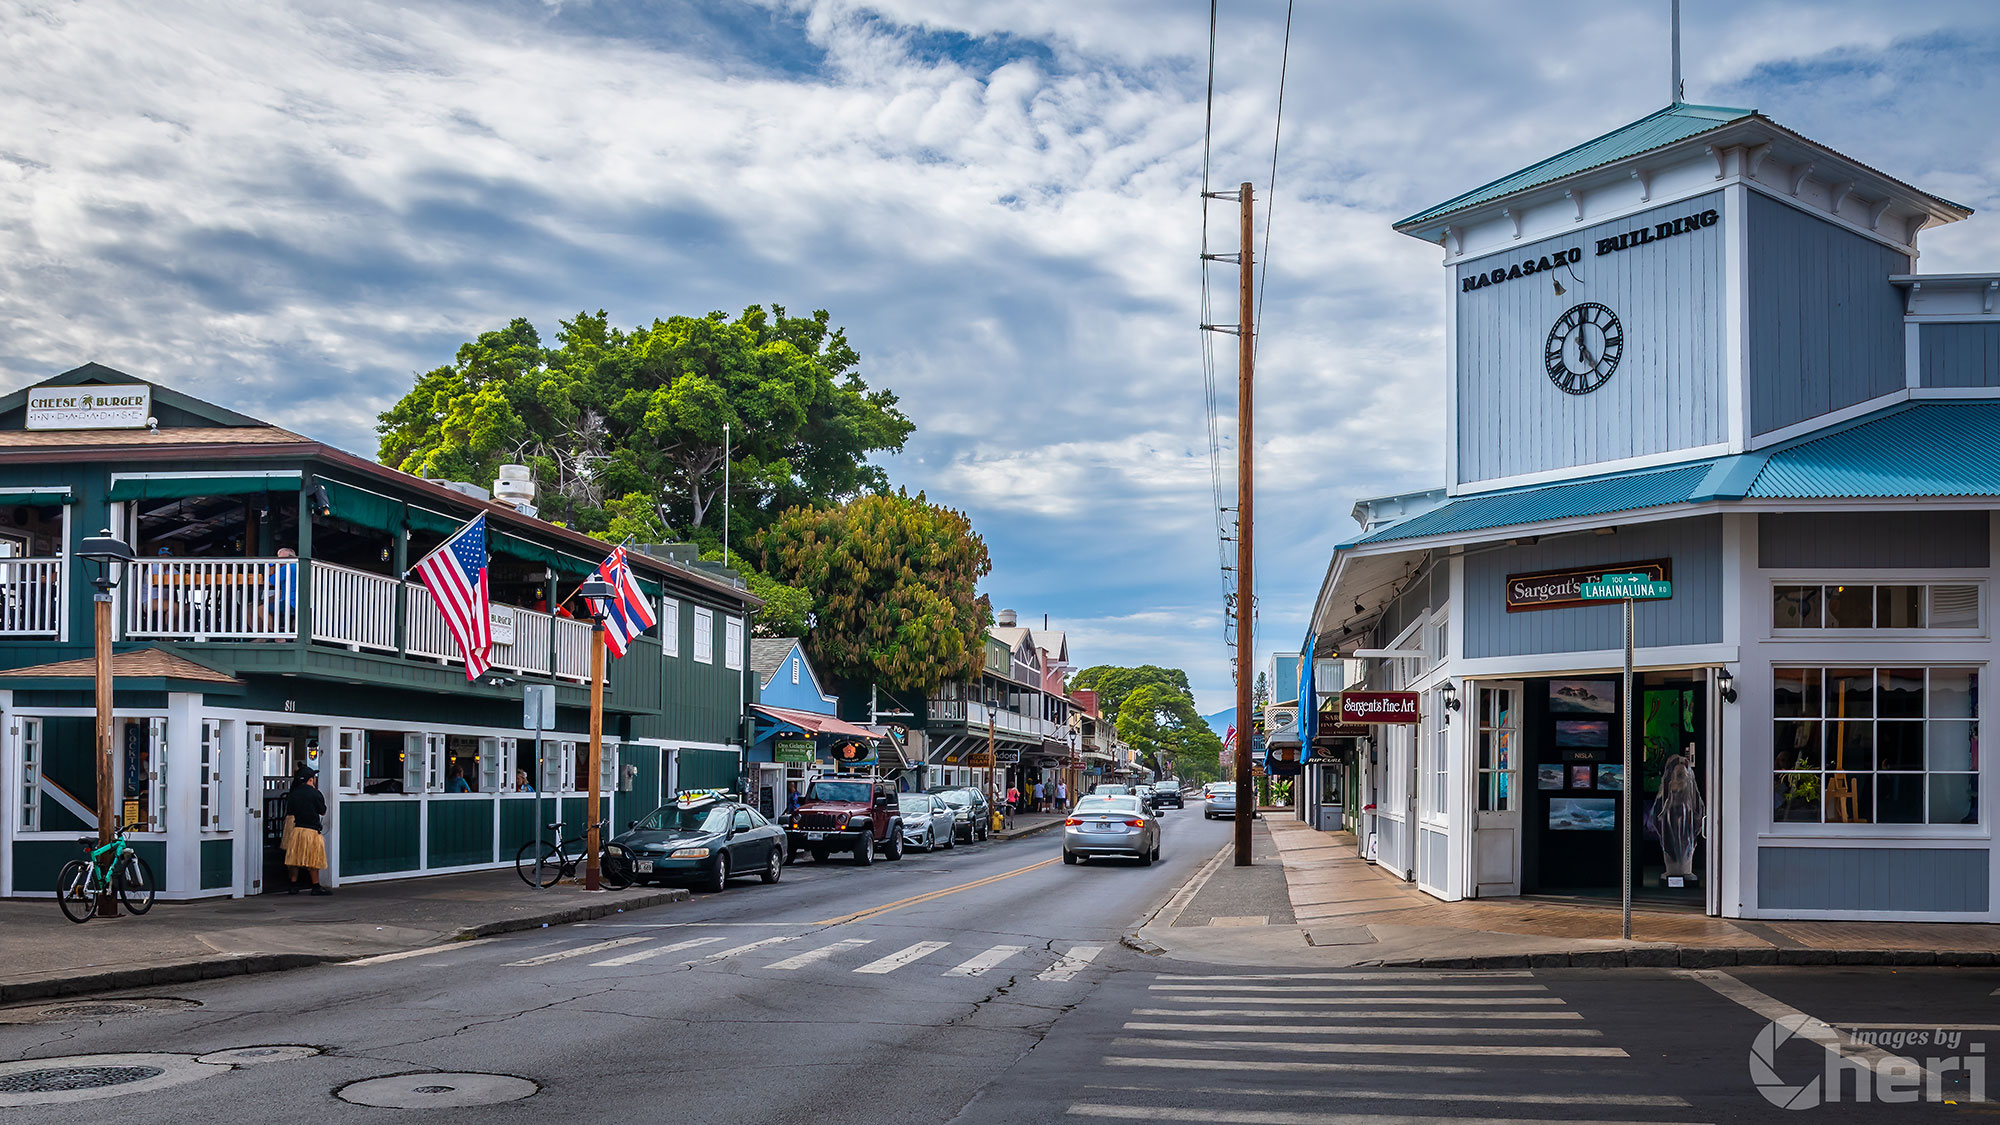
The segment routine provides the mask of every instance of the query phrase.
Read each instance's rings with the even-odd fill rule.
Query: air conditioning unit
[[[523,504],[531,504],[537,492],[528,465],[507,464],[499,467],[498,476],[492,490],[493,498],[517,508]]]

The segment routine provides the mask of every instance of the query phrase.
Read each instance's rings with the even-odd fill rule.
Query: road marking
[[[1279,1035],[1424,1035],[1602,1037],[1602,1031],[1586,1028],[1416,1026],[1387,1028],[1368,1025],[1275,1026],[1267,1024],[1226,1024],[1147,1022],[1126,1022],[1123,1029],[1138,1031],[1208,1031],[1216,1033]]]
[[[1771,996],[1728,974],[1712,970],[1682,970],[1679,975],[1691,977],[1764,1019],[1775,1022],[1782,1020],[1795,1029],[1792,1034],[1818,1045],[1837,1058],[1863,1059],[1869,1068],[1885,1078],[1903,1081],[1910,1066],[1916,1066],[1934,1082],[1943,1082],[1942,1073],[1926,1071],[1919,1064],[1865,1042]]]
[[[872,943],[872,939],[847,939],[801,953],[764,966],[769,969],[780,970],[796,970],[830,958],[845,951],[858,948]]]
[[[1302,1113],[1288,1109],[1197,1109],[1175,1105],[1149,1105],[1143,1109],[1129,1105],[1093,1105],[1088,1102],[1069,1106],[1072,1117],[1117,1117],[1121,1119],[1149,1119],[1153,1121],[1215,1121],[1220,1125],[1577,1125],[1573,1116],[1539,1120],[1534,1117],[1413,1117],[1404,1113]],[[1635,1121],[1606,1121],[1598,1118],[1599,1125],[1641,1125]],[[1677,1120],[1659,1125],[1691,1125]]]
[[[1311,1005],[1342,1006],[1392,1004],[1453,1006],[1491,1005],[1498,1006],[1563,1005],[1565,1001],[1553,997],[1417,996],[1282,997],[1204,996],[1157,997],[1162,1002],[1229,1004]]]
[[[1045,981],[1067,981],[1072,979],[1083,969],[1089,965],[1102,950],[1102,945],[1079,945],[1071,948],[1058,961],[1038,975],[1037,979]]]
[[[1050,866],[1060,861],[1060,856],[1010,871],[951,887],[913,896],[848,914],[811,923],[817,926],[825,926],[845,924],[930,901],[964,891],[984,887],[1005,879]]]
[[[644,936],[632,936],[595,943],[507,963],[505,967],[532,967],[650,940]]]
[[[593,963],[593,967],[620,967],[645,961],[673,952],[707,945],[724,939],[718,935],[674,943]]]
[[[1025,950],[1025,946],[999,945],[979,954],[944,973],[945,976],[978,976],[997,966],[1011,957]]]
[[[1159,1039],[1121,1036],[1111,1042],[1115,1047],[1161,1047],[1210,1050],[1247,1050],[1273,1052],[1317,1054],[1397,1054],[1430,1053],[1470,1056],[1544,1056],[1626,1058],[1630,1056],[1622,1048],[1582,1046],[1570,1044],[1535,1044],[1513,1045],[1465,1044],[1368,1043],[1342,1044],[1272,1043],[1236,1040]]]
[[[1555,1011],[1488,1011],[1468,1012],[1420,1010],[1397,1012],[1376,1011],[1367,1013],[1367,1018],[1374,1020],[1582,1020],[1582,1014],[1571,1010]],[[1356,1013],[1315,1010],[1290,1010],[1251,1008],[1204,1008],[1200,1009],[1151,1008],[1134,1010],[1134,1016],[1158,1016],[1182,1018],[1243,1016],[1278,1019],[1352,1018]]]
[[[1547,986],[1540,984],[1437,984],[1403,983],[1379,985],[1331,985],[1319,986],[1249,985],[1233,987],[1217,984],[1156,984],[1148,985],[1149,990],[1162,992],[1179,991],[1254,993],[1283,993],[1288,995],[1341,994],[1386,992],[1547,992]]]
[[[885,974],[915,962],[937,951],[947,947],[951,943],[942,941],[924,941],[913,945],[853,970],[853,972],[868,974]]]
[[[1187,1070],[1311,1072],[1348,1074],[1371,1073],[1458,1075],[1481,1073],[1482,1068],[1464,1066],[1333,1062],[1182,1058],[1148,1056],[1142,1057],[1108,1056],[1102,1061],[1107,1066]]]
[[[1300,981],[1324,980],[1345,981],[1495,979],[1532,977],[1531,970],[1439,970],[1412,972],[1326,972],[1287,974],[1251,974],[1205,975],[1161,974],[1156,979],[1167,982]]]
[[[385,954],[369,956],[340,963],[350,966],[368,966],[467,948],[488,943],[496,939],[490,937]]]
[[[729,948],[700,959],[699,964],[710,964],[763,947],[795,940],[805,935],[794,934],[764,939]]]
[[[1689,1107],[1690,1103],[1679,1096],[1610,1093],[1574,1094],[1522,1093],[1510,1091],[1503,1096],[1509,1104],[1566,1105],[1673,1108]],[[1478,1102],[1492,1103],[1497,1095],[1490,1091],[1474,1092],[1441,1092],[1434,1090],[1374,1091],[1341,1089],[1337,1096],[1351,1101],[1401,1100]],[[1196,1087],[1185,1089],[1182,1093],[1223,1095],[1229,1097],[1326,1098],[1329,1092],[1319,1089],[1218,1087]],[[1084,1089],[1097,1090],[1158,1093],[1155,1087],[1088,1085]]]

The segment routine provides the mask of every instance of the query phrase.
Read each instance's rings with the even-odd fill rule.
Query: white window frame
[[[1989,581],[1970,574],[1941,574],[1936,571],[1873,570],[1864,573],[1815,571],[1786,571],[1768,572],[1762,624],[1763,636],[1778,643],[1850,640],[1881,640],[1942,641],[1983,638],[1988,635],[1991,619]],[[1780,628],[1775,622],[1776,590],[1782,587],[1840,585],[1863,586],[1924,586],[1926,622],[1932,617],[1931,588],[1945,586],[1967,586],[1975,588],[1978,600],[1977,624],[1971,628],[1901,627],[1814,627]]]
[[[1424,719],[1420,734],[1423,745],[1420,752],[1426,755],[1420,764],[1419,777],[1419,815],[1424,824],[1439,827],[1449,827],[1450,764],[1450,725],[1446,718],[1444,686],[1439,684],[1428,693],[1431,697],[1430,716]]]
[[[693,656],[696,663],[714,664],[714,612],[710,608],[697,606],[694,610]]]
[[[20,757],[20,787],[17,793],[17,825],[20,831],[31,832],[40,831],[41,809],[40,781],[44,747],[43,742],[42,720],[38,717],[17,717],[15,731]]]
[[[1776,768],[1775,749],[1767,767],[1767,797],[1775,797],[1780,776],[1794,772],[1819,776],[1821,788],[1820,820],[1778,820],[1774,810],[1767,812],[1769,828],[1762,834],[1767,838],[1800,837],[1868,837],[1892,839],[1944,839],[1988,836],[1993,821],[1986,814],[1985,800],[1987,768],[1981,765],[1972,770],[1935,770],[1909,771],[1852,768],[1844,772],[1870,776],[1872,801],[1874,784],[1882,775],[1923,777],[1927,818],[1923,821],[1875,821],[1872,806],[1867,821],[1836,821],[1826,819],[1826,778],[1834,771],[1826,759],[1824,724],[1842,720],[1824,713],[1802,720],[1777,718],[1773,707],[1766,709],[1764,721],[1774,731],[1779,722],[1803,721],[1821,723],[1820,768],[1809,771],[1781,771]],[[1927,687],[1932,670],[1971,671],[1981,678],[1980,692],[1986,691],[1985,679],[1994,673],[1994,666],[1985,660],[1899,659],[1892,654],[1866,659],[1785,654],[1772,658],[1772,688],[1778,671],[1804,668],[1820,672],[1823,704],[1826,671],[1838,668],[1850,669],[1919,668],[1925,670]],[[1930,777],[1971,775],[1975,803],[1981,812],[1977,824],[1928,821]],[[1930,716],[1927,689],[1925,726],[1933,720],[1972,725],[1972,745],[1976,748],[1988,724],[1975,697],[1972,717]],[[1882,721],[1878,699],[1867,720],[1871,724]],[[1921,720],[1890,718],[1888,722],[1911,723]],[[1800,630],[1809,635],[1819,631]]]
[[[357,729],[342,728],[336,731],[335,784],[338,792],[350,794],[360,792],[361,774],[365,767],[366,733]]]
[[[578,791],[577,783],[579,775],[578,767],[580,755],[587,752],[588,746],[587,742],[572,740],[565,740],[559,743],[558,764],[557,793],[574,793]]]
[[[150,806],[146,811],[146,832],[164,832],[168,793],[167,755],[168,749],[168,735],[167,720],[162,717],[139,720],[146,724],[146,736],[150,752],[150,769],[148,789]]]
[[[478,790],[481,795],[488,795],[502,791],[503,777],[506,782],[511,782],[511,776],[503,772],[510,756],[502,753],[503,740],[496,737],[480,737],[477,742]]]
[[[729,670],[742,671],[744,656],[744,619],[731,615],[724,615],[725,665]]]
[[[426,733],[424,739],[426,773],[423,789],[425,793],[442,793],[444,789],[448,758],[448,737],[440,733]]]
[[[221,748],[221,724],[219,720],[203,719],[201,723],[197,778],[197,817],[201,832],[221,831],[221,811],[222,807],[220,770]]]
[[[403,767],[403,788],[405,794],[419,794],[426,791],[426,738],[422,733],[409,732],[404,734]]]
[[[660,636],[663,655],[677,658],[680,654],[680,602],[676,599],[663,596],[660,602],[659,622],[660,626]]]

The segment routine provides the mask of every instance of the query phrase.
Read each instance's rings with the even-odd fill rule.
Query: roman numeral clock
[[[1549,377],[1556,387],[1571,395],[1585,395],[1604,385],[1616,370],[1622,357],[1624,339],[1620,321],[1611,309],[1601,303],[1587,302],[1569,308],[1555,323],[1548,335],[1545,347],[1545,364]]]

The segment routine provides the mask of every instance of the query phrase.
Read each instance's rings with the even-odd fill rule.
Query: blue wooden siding
[[[468,799],[432,799],[429,804],[428,834],[426,862],[429,867],[436,868],[489,863],[494,861],[494,801],[488,798]]]
[[[1634,622],[1641,648],[1716,643],[1722,639],[1722,520],[1716,516],[1621,527],[1615,536],[1574,536],[1471,555],[1465,559],[1465,619],[1466,655],[1472,658],[1618,649],[1623,645],[1623,614],[1619,603],[1511,613],[1505,607],[1506,575],[1670,558],[1674,596],[1667,600],[1638,603]]]
[[[1985,849],[1760,847],[1758,851],[1758,906],[1767,910],[1888,911],[1903,912],[1985,912],[1989,905],[1989,854]]]
[[[1758,516],[1758,565],[1763,569],[1874,568],[1986,568],[1990,561],[1989,513],[1982,511],[1906,511],[1857,513],[1819,512],[1765,513]]]
[[[836,704],[827,702],[823,691],[810,661],[805,657],[803,646],[795,642],[785,660],[777,669],[768,685],[761,687],[758,701],[766,705],[823,714],[836,714]],[[796,660],[799,673],[799,683],[792,683],[792,671]]]
[[[1713,444],[1726,437],[1727,407],[1723,381],[1724,255],[1728,221],[1608,255],[1595,255],[1595,240],[1721,207],[1721,193],[1712,193],[1567,235],[1488,256],[1458,267],[1452,299],[1456,302],[1458,478],[1462,482],[1487,480]],[[1542,358],[1548,332],[1565,310],[1584,301],[1604,304],[1619,316],[1627,344],[1620,365],[1606,385],[1586,395],[1568,395],[1550,382]],[[1466,292],[1461,289],[1464,278],[1573,247],[1583,250],[1578,264]]]
[[[2000,387],[2000,322],[1954,324],[1924,324],[1918,332],[1920,385],[1924,387]]]
[[[1887,281],[1890,274],[1909,272],[1908,256],[1754,191],[1749,196],[1747,282],[1751,430],[1758,435],[1897,390],[1906,384],[1902,293]]]
[[[420,863],[421,841],[419,837],[420,798],[403,800],[350,800],[339,803],[339,871],[343,877],[418,870]]]

